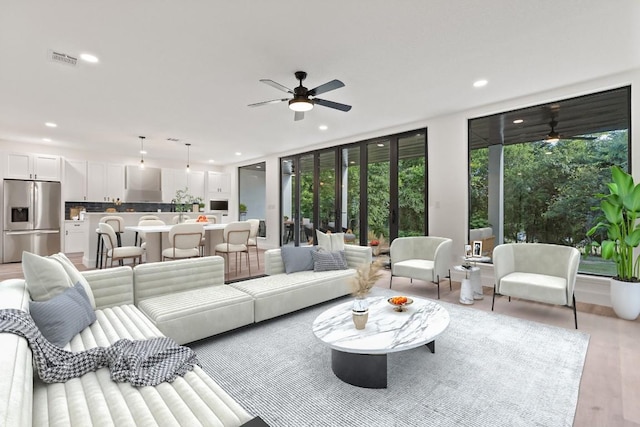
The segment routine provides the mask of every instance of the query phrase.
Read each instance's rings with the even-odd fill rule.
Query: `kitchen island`
[[[82,260],[83,265],[88,268],[95,268],[98,254],[98,242],[99,236],[96,230],[101,219],[106,216],[119,216],[123,218],[125,227],[137,226],[141,216],[154,215],[163,221],[168,225],[172,225],[172,220],[179,213],[173,212],[117,212],[113,213],[101,212],[87,212],[85,215],[85,222],[88,222],[88,233],[84,253]],[[135,238],[135,231],[126,231],[121,234],[122,246],[133,246]],[[222,242],[222,226],[218,232],[214,234],[208,231],[211,241],[218,240]],[[167,233],[162,233],[161,247],[169,247]],[[186,213],[184,214],[194,219],[200,214],[192,213]]]

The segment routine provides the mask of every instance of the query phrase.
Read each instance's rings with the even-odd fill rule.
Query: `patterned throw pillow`
[[[348,269],[348,267],[344,251],[331,251],[319,250],[311,253],[314,261],[314,271],[317,272]]]
[[[30,301],[29,306],[29,310],[31,315],[43,336],[54,345],[62,348],[77,334],[90,325],[96,320],[96,316],[82,284],[78,283],[74,286],[69,288],[60,294],[46,301]]]

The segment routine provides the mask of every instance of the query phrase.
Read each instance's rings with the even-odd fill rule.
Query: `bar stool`
[[[142,225],[139,223],[142,221],[156,220],[160,220],[161,219],[157,216],[153,215],[144,215],[140,217],[138,221],[138,225]],[[135,235],[134,242],[134,246],[138,246],[138,238],[139,234],[136,230]],[[140,243],[142,246],[142,237]]]
[[[121,235],[124,231],[124,219],[119,216],[105,216],[100,219],[100,223],[104,223],[110,225],[113,229],[116,235],[117,243],[118,247],[122,246]],[[95,267],[102,269],[103,267],[103,259],[105,246],[103,232],[100,231],[100,227],[95,230],[98,235],[96,254],[96,263]],[[120,265],[123,265],[122,260],[120,260]]]

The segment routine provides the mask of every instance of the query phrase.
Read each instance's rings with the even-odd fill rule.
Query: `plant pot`
[[[356,297],[353,304],[352,311],[352,317],[355,327],[359,330],[364,329],[368,320],[369,303],[367,299],[363,297]]]
[[[364,311],[357,311],[353,310],[352,313],[352,318],[356,329],[360,330],[364,329],[368,320],[368,310]]]
[[[617,316],[626,320],[635,320],[640,314],[640,283],[619,281],[612,278],[610,284],[610,294],[612,306]]]

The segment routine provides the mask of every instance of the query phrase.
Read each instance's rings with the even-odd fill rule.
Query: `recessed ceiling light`
[[[353,160],[352,160],[348,163],[353,164],[357,163]]]
[[[488,83],[488,81],[484,79],[482,79],[475,81],[473,84],[474,87],[478,88],[486,86]]]
[[[378,143],[377,146],[380,147],[384,147],[384,144],[382,143]]]
[[[318,129],[323,131],[328,129],[328,126],[326,125],[319,125]]]
[[[240,152],[235,152],[236,157],[237,156],[241,156],[243,154]]]
[[[515,119],[517,120],[513,120],[514,125],[515,124],[519,124],[524,122],[524,120],[522,119]]]
[[[42,138],[43,141],[47,142],[51,142],[52,140],[49,138]]]
[[[140,150],[140,154],[147,154],[147,151],[145,150]]]
[[[210,163],[214,163],[214,159],[209,159],[208,162]]]
[[[263,167],[259,165],[256,166],[257,169],[261,169]]]
[[[57,127],[57,124],[52,122],[47,122],[46,121],[45,126],[53,128]]]
[[[96,63],[99,61],[97,57],[91,54],[86,53],[82,53],[80,56],[81,59],[87,62],[92,63]]]

